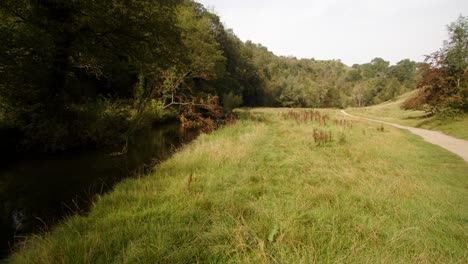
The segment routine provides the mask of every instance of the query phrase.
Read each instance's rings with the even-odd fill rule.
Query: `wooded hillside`
[[[2,0],[0,5],[0,126],[4,131],[14,131],[17,141],[7,143],[17,150],[62,151],[70,148],[122,144],[133,133],[142,127],[169,119],[179,119],[189,126],[215,126],[218,120],[236,106],[339,107],[368,105],[382,102],[415,87],[416,63],[406,59],[391,67],[385,59],[377,58],[366,64],[349,67],[338,61],[323,61],[276,56],[263,46],[249,42],[244,43],[230,30],[225,28],[218,17],[200,4],[190,0],[136,1],[50,0]]]

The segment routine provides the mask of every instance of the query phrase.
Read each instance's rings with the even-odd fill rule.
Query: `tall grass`
[[[466,263],[468,240],[467,164],[459,158],[406,132],[389,127],[382,132],[377,131],[378,125],[366,122],[353,122],[353,129],[346,128],[334,122],[297,122],[295,118],[282,118],[288,112],[272,109],[261,109],[238,113],[245,119],[207,135],[203,135],[157,168],[154,174],[144,178],[128,180],[118,185],[112,193],[98,197],[89,216],[74,216],[57,227],[49,234],[29,239],[6,263]],[[317,146],[312,137],[314,129],[326,130],[336,135],[344,133],[347,140],[329,142],[326,147]],[[331,119],[345,119],[336,112],[320,110],[320,116],[327,115]]]

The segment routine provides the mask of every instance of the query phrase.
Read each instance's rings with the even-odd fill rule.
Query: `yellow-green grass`
[[[468,140],[468,115],[464,115],[452,118],[444,118],[440,116],[428,116],[424,111],[410,110],[404,110],[400,108],[401,104],[410,96],[414,95],[414,91],[396,98],[396,100],[387,102],[377,105],[368,107],[356,108],[352,108],[345,110],[351,114],[391,122],[403,125],[441,131],[446,134],[462,139]]]
[[[350,127],[335,126],[332,120],[325,126],[282,119],[280,112],[289,110],[256,109],[240,113],[245,118],[236,124],[202,136],[156,168],[155,172],[146,177],[127,180],[117,185],[114,191],[97,199],[88,216],[74,216],[53,229],[50,234],[29,239],[6,263],[466,263],[468,259],[468,165],[460,158],[405,131],[386,126],[382,132],[380,125],[358,120]],[[334,142],[319,146],[312,139],[313,128],[332,132]],[[339,119],[346,119],[337,111],[321,111]]]

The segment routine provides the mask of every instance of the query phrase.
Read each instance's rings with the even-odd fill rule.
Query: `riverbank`
[[[109,194],[97,197],[89,215],[72,217],[47,235],[31,239],[6,263],[187,263],[191,262],[256,263],[346,262],[351,263],[455,263],[466,261],[466,220],[468,216],[466,164],[462,159],[405,131],[362,121],[352,121],[337,111],[325,110],[308,114],[296,114],[280,109],[255,109],[241,114],[244,118],[236,124],[202,136],[160,165],[151,176],[123,181]]]
[[[178,123],[172,123],[137,131],[130,139],[126,155],[112,155],[122,147],[84,150],[51,155],[38,153],[16,158],[9,154],[10,159],[3,159],[0,164],[0,186],[0,260],[8,255],[9,249],[24,240],[24,237],[47,230],[53,229],[56,224],[68,216],[75,214],[86,214],[96,194],[103,194],[113,189],[114,185],[124,179],[149,173],[155,165],[171,156],[178,147],[191,141],[197,137],[200,131],[192,129],[185,129]]]

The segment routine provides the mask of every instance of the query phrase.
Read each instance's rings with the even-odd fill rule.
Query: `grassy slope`
[[[358,263],[467,263],[467,227],[468,213],[467,164],[459,158],[404,131],[386,127],[384,133],[377,130],[378,125],[365,122],[355,123],[353,127],[345,129],[329,125],[323,129],[331,130],[341,141],[317,147],[312,139],[312,129],[318,125],[301,125],[280,119],[275,112],[280,110],[257,109],[255,115],[265,116],[263,121],[246,120],[201,137],[158,167],[154,174],[145,178],[128,180],[118,185],[112,193],[98,198],[90,214],[85,217],[74,216],[59,226],[48,236],[31,239],[19,253],[7,260],[12,263],[214,263],[322,263],[335,262]]]
[[[403,125],[423,128],[441,131],[452,136],[463,139],[468,140],[468,115],[454,119],[442,119],[438,117],[427,117],[423,111],[401,110],[400,104],[415,92],[411,92],[397,98],[397,100],[383,103],[375,106],[367,107],[346,109],[351,114],[366,117],[378,119]]]

